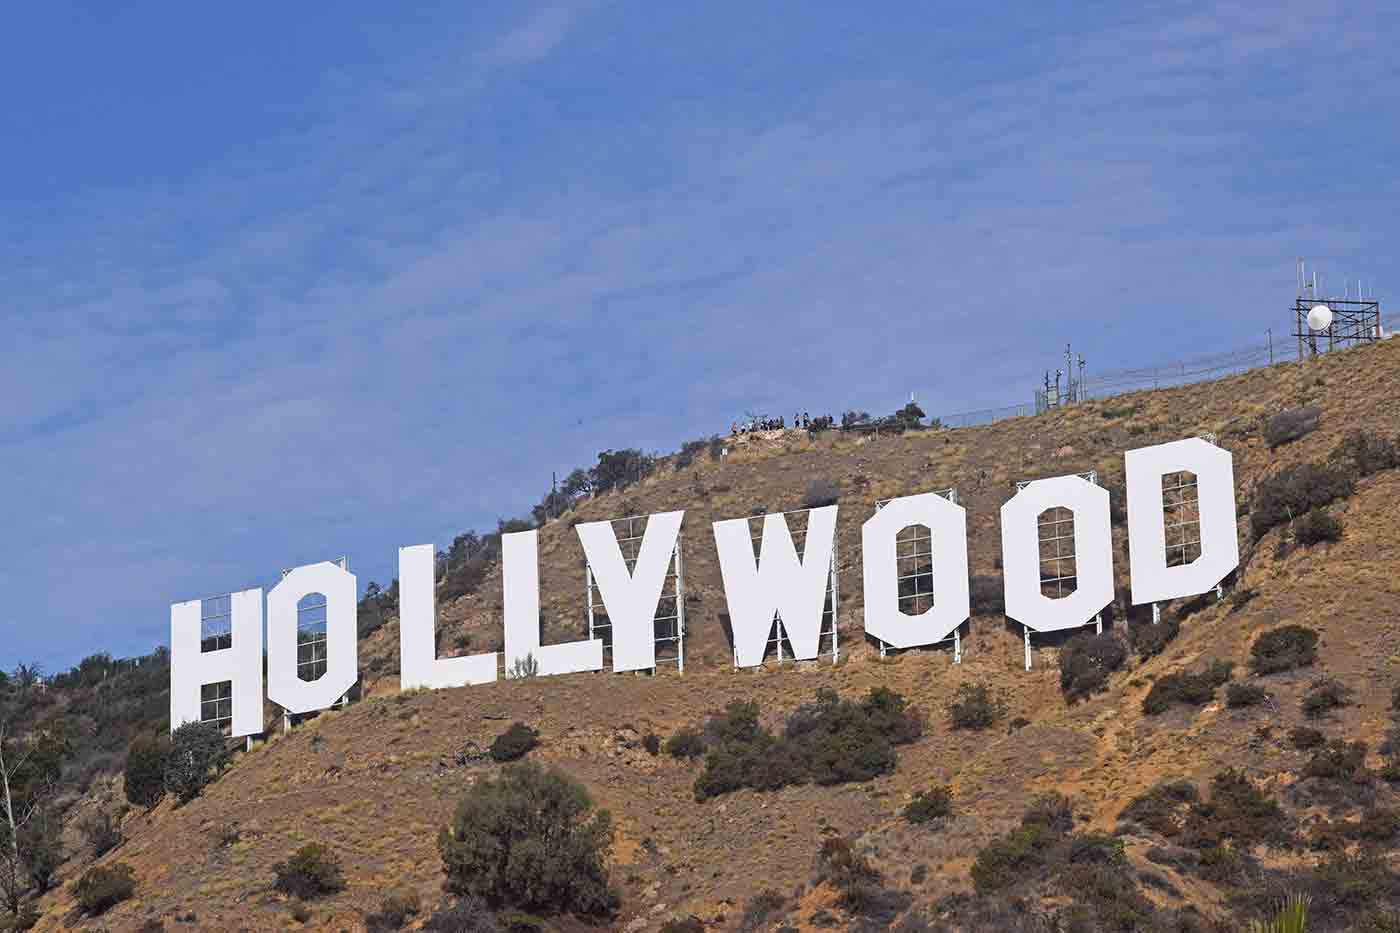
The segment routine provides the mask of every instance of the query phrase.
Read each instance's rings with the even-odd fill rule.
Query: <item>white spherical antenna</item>
[[[1325,331],[1330,327],[1333,321],[1333,312],[1326,304],[1317,304],[1310,309],[1307,316],[1307,322],[1312,331]]]

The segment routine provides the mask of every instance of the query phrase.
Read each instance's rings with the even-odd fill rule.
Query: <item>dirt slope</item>
[[[996,575],[998,509],[1020,480],[1095,469],[1109,487],[1121,489],[1124,450],[1211,431],[1233,453],[1241,502],[1260,478],[1287,464],[1324,458],[1346,431],[1361,426],[1389,436],[1400,434],[1400,339],[1300,365],[1284,365],[1194,386],[1134,394],[984,427],[857,440],[789,433],[739,442],[720,463],[702,454],[686,471],[663,470],[637,487],[596,498],[541,531],[542,603],[548,641],[580,637],[583,570],[572,519],[595,520],[683,507],[689,626],[685,676],[582,675],[408,695],[397,694],[396,627],[392,622],[361,646],[368,699],[277,737],[246,755],[202,798],[177,810],[169,802],[127,821],[127,842],[105,859],[134,866],[139,895],[87,927],[125,929],[162,917],[171,929],[280,929],[292,924],[286,903],[270,893],[271,866],[306,840],[330,844],[344,860],[348,889],[311,907],[316,928],[354,929],[387,892],[412,888],[434,904],[442,881],[434,840],[465,784],[496,766],[458,758],[469,742],[484,746],[513,718],[539,728],[545,745],[533,757],[559,764],[584,783],[620,824],[614,872],[624,897],[618,928],[655,930],[672,915],[733,922],[747,897],[766,887],[789,893],[811,877],[813,854],[829,832],[861,836],[892,883],[926,903],[969,886],[966,872],[976,851],[1015,822],[1031,793],[1056,788],[1074,796],[1090,825],[1109,828],[1128,799],[1166,777],[1204,780],[1229,763],[1270,784],[1287,785],[1304,759],[1281,738],[1302,720],[1297,698],[1321,670],[1357,689],[1357,704],[1339,712],[1326,731],[1376,744],[1386,726],[1400,640],[1400,470],[1365,479],[1344,506],[1342,540],[1275,558],[1276,531],[1255,544],[1241,518],[1244,564],[1238,585],[1260,594],[1239,608],[1208,600],[1184,619],[1182,633],[1163,654],[1114,676],[1110,691],[1069,707],[1060,695],[1053,644],[1039,649],[1032,672],[1022,670],[1020,636],[998,616],[974,617],[964,640],[965,662],[956,666],[946,650],[915,651],[882,662],[862,639],[858,528],[880,498],[954,486],[968,511],[972,574]],[[930,717],[926,737],[901,751],[896,773],[864,784],[737,793],[697,804],[690,793],[696,767],[645,753],[637,741],[648,731],[666,735],[737,698],[757,699],[773,724],[824,685],[855,694],[879,683],[903,693]],[[715,520],[796,507],[812,479],[839,480],[842,660],[735,673],[720,616],[725,607],[709,524]],[[1236,711],[1219,704],[1145,718],[1140,702],[1155,678],[1215,657],[1245,665],[1254,635],[1281,622],[1305,622],[1324,633],[1316,669],[1270,678],[1275,704]],[[1022,728],[987,735],[950,731],[944,711],[958,685],[977,680],[1004,689]],[[474,594],[442,608],[448,643],[476,651],[500,645],[499,572]],[[937,834],[909,826],[897,817],[912,793],[945,781],[957,791],[958,815]],[[1277,411],[1307,403],[1322,407],[1321,429],[1274,452],[1262,443],[1263,420]],[[82,924],[63,889],[47,898],[42,930]],[[1190,901],[1209,911],[1214,893],[1179,877],[1172,893],[1153,893],[1167,907]],[[1114,528],[1119,586],[1126,585],[1126,544]],[[801,902],[807,918],[822,905],[820,890]]]

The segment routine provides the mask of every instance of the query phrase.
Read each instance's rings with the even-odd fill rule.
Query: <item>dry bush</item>
[[[1106,689],[1111,673],[1120,669],[1127,656],[1126,646],[1112,631],[1099,634],[1084,633],[1071,638],[1060,652],[1059,660],[1061,689],[1067,701],[1074,702]]]
[[[1266,631],[1257,638],[1251,647],[1251,669],[1255,674],[1263,675],[1286,671],[1310,665],[1315,661],[1318,635],[1315,630],[1297,624],[1290,624]]]
[[[1270,449],[1292,442],[1316,430],[1320,422],[1321,410],[1316,406],[1307,406],[1301,408],[1286,410],[1275,415],[1267,421],[1264,433],[1265,440]]]

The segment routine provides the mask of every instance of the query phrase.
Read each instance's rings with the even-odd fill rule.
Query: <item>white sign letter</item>
[[[230,647],[206,652],[202,651],[202,601],[196,600],[171,605],[170,708],[171,731],[188,722],[199,722],[203,718],[201,706],[203,685],[231,682],[231,738],[261,733],[263,729],[262,705],[263,701],[262,655],[263,647],[263,594],[260,588],[230,594]]]
[[[1001,518],[1006,614],[1034,631],[1046,632],[1070,629],[1086,624],[1114,599],[1114,587],[1109,500],[1108,491],[1076,475],[1032,481],[1001,507]],[[1073,545],[1076,591],[1062,598],[1049,598],[1041,592],[1041,561],[1039,515],[1056,506],[1073,512]]]
[[[970,616],[969,580],[965,510],[938,494],[928,493],[892,499],[862,525],[865,632],[898,649],[934,644],[946,638]],[[933,605],[917,615],[904,614],[899,607],[897,536],[903,528],[913,525],[926,525],[932,534]]]
[[[268,594],[268,699],[294,714],[314,712],[330,707],[354,685],[358,677],[356,589],[356,578],[336,563],[323,562],[292,569]],[[313,594],[323,597],[325,602],[325,673],[313,680],[302,680],[298,675],[300,639],[298,609],[302,599]]]
[[[633,571],[629,572],[611,523],[606,521],[580,523],[576,529],[612,627],[612,669],[616,672],[655,668],[655,616],[683,518],[683,510],[648,515],[638,556]]]
[[[423,545],[399,548],[400,649],[401,690],[418,688],[435,689],[490,683],[497,679],[497,653],[493,652],[461,657],[438,659],[436,654],[435,557],[433,545]]]
[[[502,565],[506,664],[508,671],[529,654],[538,665],[537,674],[541,676],[598,670],[603,668],[603,641],[596,639],[546,646],[540,645],[539,588],[537,530],[502,535]]]
[[[756,566],[747,518],[714,522],[713,528],[732,627],[737,667],[761,665],[776,611],[798,660],[816,659],[836,527],[837,505],[809,510],[803,557],[799,560],[783,514],[770,514],[765,517],[758,561]]]
[[[1129,451],[1125,455],[1132,603],[1139,604],[1197,595],[1213,588],[1239,564],[1235,491],[1231,453],[1200,438],[1191,438]],[[1200,556],[1190,563],[1168,568],[1166,564],[1165,510],[1162,493],[1162,478],[1165,474],[1186,471],[1196,474],[1199,522]]]

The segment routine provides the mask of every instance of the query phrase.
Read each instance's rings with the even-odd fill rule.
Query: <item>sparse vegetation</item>
[[[527,725],[517,721],[510,726],[492,742],[489,752],[493,760],[503,763],[519,760],[539,745],[539,733]]]
[[[1311,665],[1315,661],[1318,636],[1316,631],[1300,625],[1290,624],[1266,631],[1259,636],[1251,647],[1251,668],[1254,674],[1264,675],[1286,671]]]
[[[606,810],[594,812],[592,801],[584,787],[557,769],[545,769],[527,761],[509,765],[501,775],[470,786],[458,805],[450,827],[440,832],[439,843],[449,892],[483,899],[494,906],[549,912],[569,911],[591,915],[609,914],[618,901],[610,885],[606,864],[613,837],[612,819]]]
[[[991,687],[983,683],[973,684],[964,683],[958,686],[955,697],[948,710],[951,726],[955,729],[982,730],[987,729],[994,725],[1006,715],[1008,707],[1004,696],[993,692]]]
[[[273,865],[275,890],[301,900],[307,900],[332,894],[344,889],[344,881],[339,858],[329,849],[320,843],[309,843],[299,848],[285,861]]]

